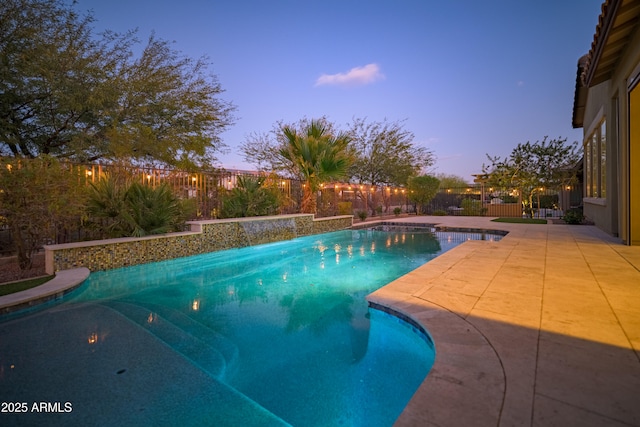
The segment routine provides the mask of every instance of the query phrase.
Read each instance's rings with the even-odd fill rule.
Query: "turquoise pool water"
[[[350,230],[92,274],[84,285],[63,302],[23,315],[0,320],[0,401],[27,403],[28,413],[0,413],[0,423],[45,422],[50,425],[96,424],[111,425],[206,425],[391,426],[432,366],[436,351],[428,335],[394,316],[368,307],[364,296],[467,239],[500,237],[451,232],[432,234],[425,229],[393,228],[386,230]],[[59,403],[48,408],[72,409],[68,411],[33,412],[33,403]]]

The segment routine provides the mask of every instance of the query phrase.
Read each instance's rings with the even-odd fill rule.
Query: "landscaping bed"
[[[37,277],[44,276],[46,275],[44,253],[34,255],[32,268],[26,271],[20,270],[16,256],[0,258],[0,285],[5,283]]]

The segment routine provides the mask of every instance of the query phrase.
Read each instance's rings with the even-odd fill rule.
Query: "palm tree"
[[[352,162],[352,157],[348,149],[350,138],[346,133],[341,132],[334,136],[325,122],[321,120],[313,120],[300,132],[291,126],[283,126],[282,130],[287,144],[279,150],[279,155],[291,166],[293,171],[304,183],[304,189],[301,212],[315,214],[317,207],[317,194],[322,183],[333,180],[337,180],[345,177]]]

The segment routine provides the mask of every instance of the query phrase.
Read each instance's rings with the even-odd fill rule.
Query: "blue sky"
[[[404,127],[415,135],[414,144],[433,150],[437,160],[432,172],[458,175],[470,181],[486,161],[486,154],[505,156],[520,142],[541,140],[544,136],[581,140],[581,130],[572,129],[571,122],[577,60],[590,49],[602,0],[367,0],[326,0],[319,2],[300,0],[182,0],[78,0],[78,11],[92,10],[96,19],[95,28],[122,31],[137,28],[139,39],[146,40],[153,30],[158,38],[175,41],[174,48],[192,57],[207,56],[225,92],[221,97],[236,104],[238,121],[221,136],[231,152],[219,157],[225,168],[251,169],[236,148],[251,132],[268,132],[277,121],[295,122],[304,117],[313,118],[325,115],[343,129],[355,117],[365,117],[370,121],[405,120]]]

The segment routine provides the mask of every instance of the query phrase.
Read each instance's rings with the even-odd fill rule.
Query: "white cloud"
[[[373,63],[360,67],[355,67],[345,73],[330,74],[322,74],[316,81],[315,86],[328,85],[353,86],[370,84],[376,81],[384,79],[386,77],[380,72],[380,68],[377,64]]]

